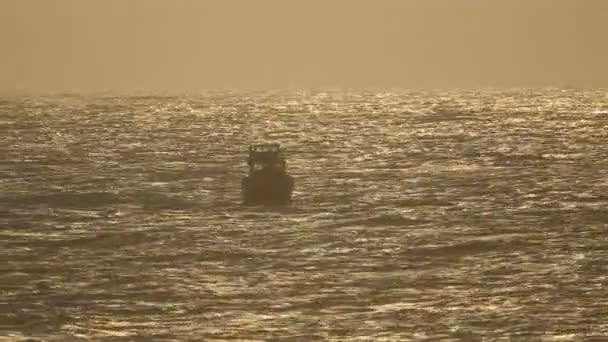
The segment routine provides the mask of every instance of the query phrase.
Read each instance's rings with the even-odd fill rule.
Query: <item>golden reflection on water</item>
[[[459,92],[222,94],[178,97],[85,97],[11,98],[0,105],[6,144],[2,144],[1,215],[4,266],[1,277],[0,335],[56,341],[72,338],[123,340],[243,339],[362,340],[497,340],[508,336],[551,341],[608,335],[605,317],[606,203],[607,100],[605,91],[548,90]],[[279,141],[286,148],[290,171],[297,179],[293,208],[241,208],[239,190],[247,144],[261,140]]]

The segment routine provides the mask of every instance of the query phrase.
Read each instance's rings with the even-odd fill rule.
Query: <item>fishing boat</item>
[[[290,204],[294,185],[293,177],[287,173],[287,164],[280,148],[280,144],[258,144],[249,146],[249,155],[247,161],[249,168],[249,174],[243,178],[241,186],[244,205],[283,205]]]

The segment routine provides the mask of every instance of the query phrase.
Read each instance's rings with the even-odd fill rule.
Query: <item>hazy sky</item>
[[[451,87],[555,85],[608,86],[608,0],[214,0],[0,0],[0,90],[179,90],[232,87],[309,87],[314,86],[381,87]]]

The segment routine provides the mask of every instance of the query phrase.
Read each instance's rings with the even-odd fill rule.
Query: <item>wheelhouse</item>
[[[258,144],[249,146],[249,155],[247,161],[250,168],[250,173],[265,169],[269,169],[285,171],[286,167],[286,163],[280,148],[280,144]]]

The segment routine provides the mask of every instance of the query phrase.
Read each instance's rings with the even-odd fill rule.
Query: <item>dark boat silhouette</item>
[[[244,205],[285,205],[290,204],[294,185],[293,177],[287,174],[286,166],[286,162],[281,152],[279,144],[260,144],[250,146],[247,162],[249,166],[249,175],[243,178],[241,185]]]

